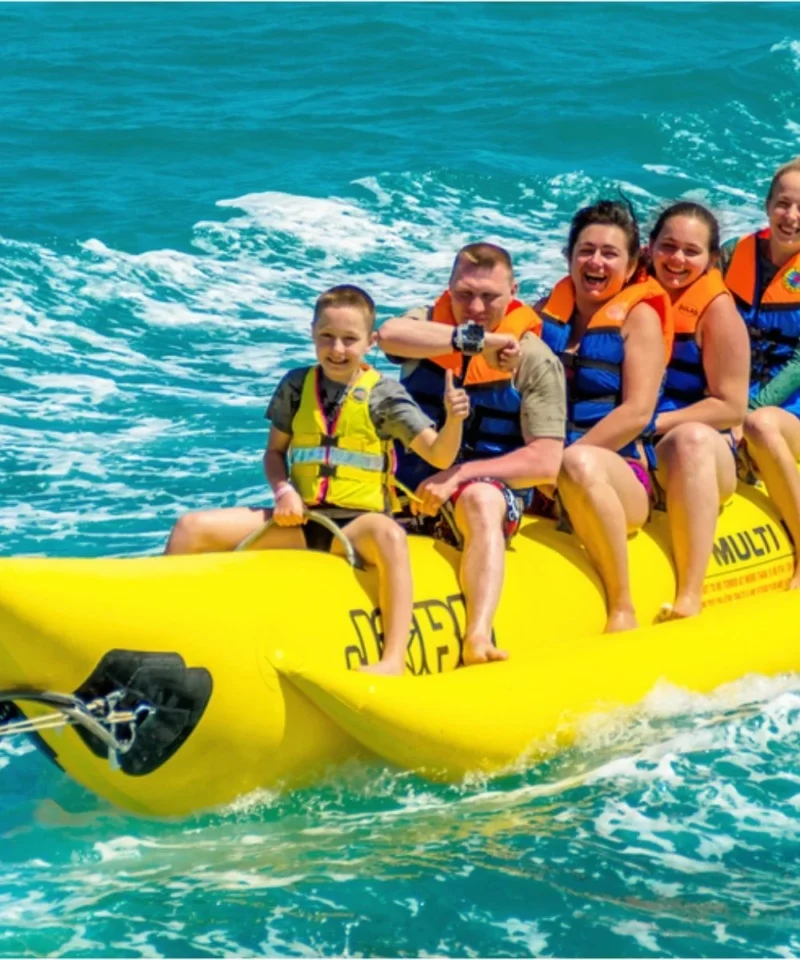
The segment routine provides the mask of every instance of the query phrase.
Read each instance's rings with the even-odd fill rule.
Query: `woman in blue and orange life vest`
[[[717,268],[720,252],[719,225],[711,212],[699,204],[683,200],[662,211],[650,234],[649,267],[672,301],[675,337],[656,420],[657,481],[665,493],[677,579],[675,602],[664,607],[662,620],[696,615],[701,611],[704,578],[712,550],[719,509],[735,490],[737,479],[731,429],[741,425],[746,413],[750,367],[750,351],[747,330]]]
[[[607,633],[637,626],[630,590],[627,547],[627,534],[643,525],[649,515],[652,486],[648,469],[655,464],[651,438],[655,411],[672,342],[672,323],[669,297],[654,278],[642,276],[639,230],[629,204],[605,200],[580,209],[572,220],[566,251],[570,272],[536,308],[543,321],[542,337],[561,358],[567,372],[568,411],[567,446],[557,484],[561,502],[603,579],[608,601]]]
[[[800,157],[778,169],[773,177],[766,200],[769,227],[746,237],[727,242],[723,248],[723,276],[750,333],[752,356],[749,413],[743,423],[746,450],[764,481],[770,496],[780,511],[800,556],[800,475],[796,467],[800,456],[800,281]],[[800,564],[798,560],[789,588],[800,588]]]

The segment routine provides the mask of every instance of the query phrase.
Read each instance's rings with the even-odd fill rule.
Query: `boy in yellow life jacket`
[[[231,508],[186,514],[175,524],[165,551],[169,554],[229,551],[272,518],[274,522],[250,547],[258,549],[314,549],[341,555],[344,547],[324,526],[306,522],[306,507],[325,513],[340,528],[365,564],[377,567],[385,646],[380,663],[364,668],[374,672],[402,675],[413,615],[412,576],[405,531],[391,516],[393,501],[394,439],[441,470],[455,462],[462,440],[462,424],[471,409],[466,391],[454,388],[450,372],[443,391],[447,418],[439,431],[399,382],[383,376],[362,361],[374,342],[375,306],[370,296],[356,286],[341,285],[324,292],[316,302],[311,332],[318,364],[291,370],[278,385],[266,412],[271,425],[264,461],[266,477],[274,493],[274,509]]]

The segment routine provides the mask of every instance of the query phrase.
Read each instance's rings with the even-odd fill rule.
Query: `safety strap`
[[[621,368],[620,364],[614,362],[591,358],[581,357],[574,353],[568,352],[564,352],[559,356],[564,368],[572,370],[591,369],[601,370],[614,373],[619,373]]]
[[[789,335],[778,329],[765,330],[757,327],[748,327],[751,340],[758,341],[765,341],[769,344],[781,344],[787,346],[794,347],[800,338],[796,335]]]

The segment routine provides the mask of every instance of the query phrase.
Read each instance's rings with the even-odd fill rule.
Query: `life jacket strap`
[[[761,341],[765,341],[769,344],[780,344],[792,347],[795,347],[800,339],[797,335],[787,335],[783,331],[776,329],[765,330],[755,327],[750,327],[749,330],[751,340]]]
[[[669,369],[674,371],[697,374],[703,370],[701,363],[696,363],[691,361],[678,358],[673,358],[670,362]]]
[[[591,358],[583,358],[573,353],[564,352],[559,356],[565,369],[576,371],[583,369],[593,369],[616,373],[620,373],[620,364],[618,363]]]
[[[348,466],[376,473],[383,473],[388,472],[387,456],[378,454],[367,454],[356,451],[343,450],[335,446],[324,444],[316,447],[299,448],[292,451],[290,459],[291,464],[318,465],[322,468],[334,468],[338,466]],[[330,476],[335,475],[335,471],[326,475]]]
[[[686,405],[694,403],[702,398],[701,391],[694,389],[684,388],[668,382],[665,386],[663,393],[664,397],[681,401]],[[682,372],[692,373],[700,377],[700,371],[692,367],[685,367]]]

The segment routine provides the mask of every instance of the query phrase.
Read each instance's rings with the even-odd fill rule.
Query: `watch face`
[[[482,348],[485,334],[481,325],[472,321],[468,321],[463,328],[462,340],[464,353],[475,354],[479,353]]]

